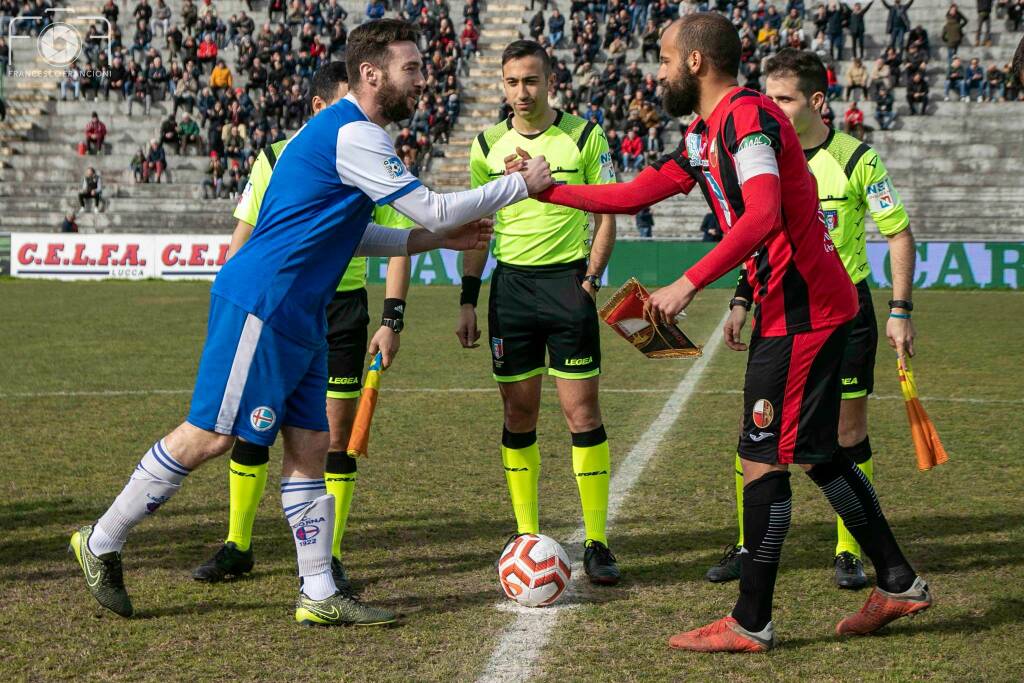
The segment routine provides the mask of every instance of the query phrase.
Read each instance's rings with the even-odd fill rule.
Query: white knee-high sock
[[[302,593],[315,600],[323,600],[338,591],[331,575],[331,552],[334,521],[334,496],[326,493],[324,479],[307,479],[292,477],[283,477],[281,481],[282,503],[286,518],[291,528],[297,556],[298,572],[302,580]]]
[[[113,552],[120,552],[131,529],[143,519],[154,512],[177,492],[190,470],[174,459],[162,439],[154,444],[140,461],[125,487],[110,507],[96,523],[89,541],[90,550],[97,555]]]

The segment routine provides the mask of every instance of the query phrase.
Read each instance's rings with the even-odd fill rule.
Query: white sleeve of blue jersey
[[[338,131],[336,143],[336,169],[342,184],[357,188],[368,196],[379,206],[390,203],[421,185],[420,181],[407,169],[397,155],[392,141],[384,129],[370,121],[355,121],[342,126]]]
[[[521,173],[511,173],[475,189],[451,193],[437,193],[422,185],[390,202],[395,209],[415,222],[432,232],[436,232],[465,224],[478,219],[491,216],[498,210],[528,197],[528,188]]]

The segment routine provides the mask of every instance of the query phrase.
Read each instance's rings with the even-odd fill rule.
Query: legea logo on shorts
[[[252,427],[257,431],[261,432],[266,431],[273,427],[276,421],[276,414],[272,409],[266,406],[262,406],[255,409],[251,414],[250,419]]]

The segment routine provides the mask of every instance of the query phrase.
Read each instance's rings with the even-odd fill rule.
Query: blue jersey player
[[[208,331],[187,421],[149,448],[116,500],[95,524],[83,526],[71,536],[71,547],[85,575],[88,589],[101,605],[127,618],[134,612],[122,578],[121,550],[130,530],[170,499],[195,467],[234,448],[251,452],[268,449],[280,430],[284,443],[281,489],[283,509],[293,533],[301,579],[295,617],[303,625],[384,624],[396,620],[390,612],[361,604],[335,587],[330,568],[334,503],[325,490],[323,471],[330,438],[325,408],[327,387],[326,308],[352,255],[403,255],[439,248],[466,250],[485,246],[490,238],[490,222],[478,220],[551,185],[551,172],[543,158],[529,161],[529,167],[471,191],[439,195],[426,188],[403,165],[382,125],[410,116],[425,86],[415,27],[400,20],[381,20],[360,25],[349,36],[346,57],[351,89],[348,96],[314,116],[294,137],[277,162],[250,240],[223,268],[212,286]],[[392,230],[368,222],[374,205],[388,204],[426,229]]]

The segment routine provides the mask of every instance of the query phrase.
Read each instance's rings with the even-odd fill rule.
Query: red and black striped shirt
[[[820,207],[815,182],[809,170],[797,134],[783,112],[770,99],[755,91],[738,87],[723,98],[706,120],[698,118],[689,126],[678,148],[654,164],[659,174],[674,181],[684,194],[699,186],[726,236],[745,213],[741,173],[735,157],[746,139],[753,137],[753,144],[770,145],[777,161],[780,197],[770,199],[779,206],[773,222],[764,239],[747,254],[735,256],[744,260],[756,305],[755,332],[762,336],[779,336],[838,326],[853,318],[857,310],[856,293],[829,236]],[[687,272],[687,277],[701,289],[738,265],[726,255],[726,250],[717,247]]]

